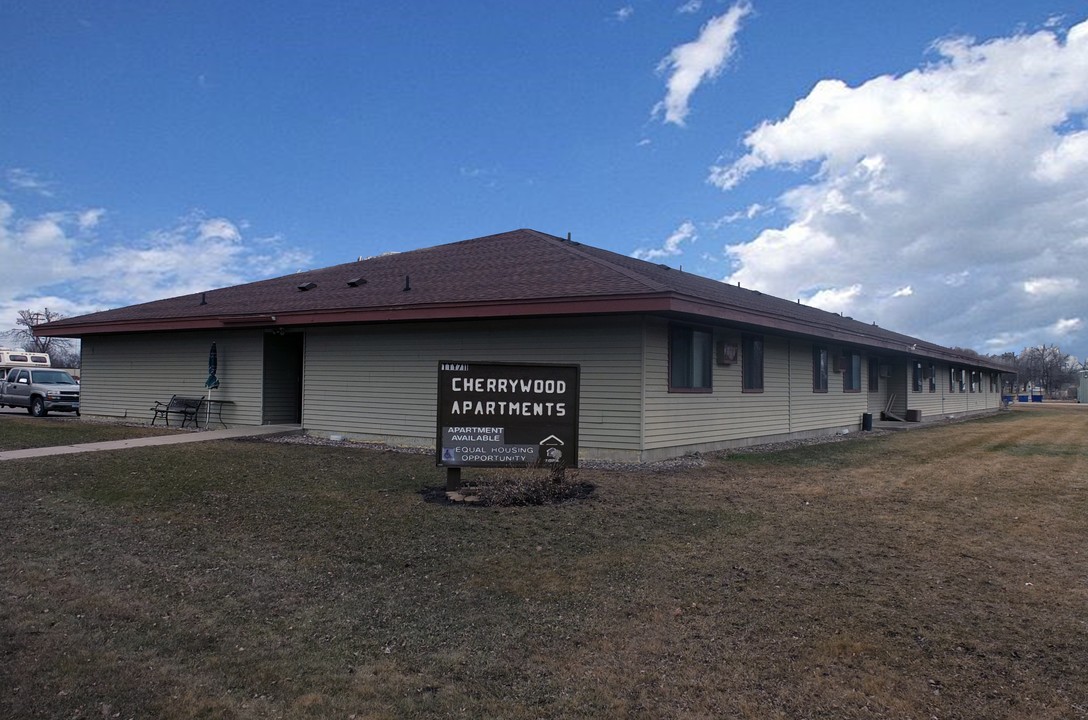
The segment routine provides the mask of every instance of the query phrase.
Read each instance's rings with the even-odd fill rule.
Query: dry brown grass
[[[427,458],[357,450],[240,442],[148,449],[3,465],[15,471],[0,481],[0,717],[306,718],[310,717],[923,718],[1088,718],[1088,414],[1073,408],[1008,412],[990,419],[777,453],[712,457],[704,467],[659,473],[579,472],[597,490],[589,500],[534,508],[478,509],[424,503],[417,490],[442,480]]]

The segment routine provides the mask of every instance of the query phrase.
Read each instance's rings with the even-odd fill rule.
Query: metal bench
[[[149,409],[153,412],[152,426],[160,417],[164,419],[167,426],[169,426],[170,415],[181,416],[181,427],[185,428],[188,423],[197,426],[198,413],[204,401],[204,397],[185,397],[173,395],[169,402],[156,401],[155,406]]]

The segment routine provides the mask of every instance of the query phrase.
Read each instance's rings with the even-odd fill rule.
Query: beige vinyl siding
[[[173,394],[194,397],[205,396],[210,343],[217,342],[219,389],[214,391],[214,399],[233,401],[223,409],[223,420],[230,425],[259,425],[261,416],[261,387],[262,333],[258,331],[224,331],[179,332],[130,335],[89,336],[82,341],[81,410],[83,414],[150,421],[153,416],[151,409],[156,401],[167,402]]]
[[[812,350],[813,344],[799,340],[791,340],[788,345],[790,357],[791,375],[790,432],[799,432],[833,428],[846,428],[852,431],[860,428],[863,413],[867,411],[868,401],[868,373],[866,356],[861,357],[861,392],[843,392],[845,371],[834,372],[835,357],[843,355],[844,349],[834,345],[821,345],[829,350],[828,392],[813,392]]]
[[[641,319],[633,318],[559,319],[361,326],[349,328],[319,328],[307,332],[302,424],[311,432],[344,434],[417,446],[433,446],[436,420],[437,366],[441,360],[569,364],[580,364],[580,448],[586,456],[638,453],[641,437]]]
[[[668,392],[668,320],[649,319],[646,326],[645,455],[647,459],[675,454],[681,449],[693,451],[750,444],[766,440],[819,435],[844,430],[859,431],[863,415],[869,408],[867,357],[862,353],[860,392],[843,392],[843,372],[828,371],[828,392],[813,392],[812,342],[764,335],[764,391],[760,393],[742,393],[740,361],[728,366],[714,365],[713,391],[709,393]],[[714,340],[739,345],[741,331],[717,327]],[[882,388],[903,383],[901,377],[881,378]],[[827,345],[831,358],[845,351],[841,346]],[[899,390],[899,404],[905,403]]]
[[[913,384],[908,384],[907,402],[909,409],[920,411],[922,420],[943,416],[946,412],[946,403],[948,399],[948,366],[941,363],[936,363],[935,377],[936,393],[929,392],[929,379],[923,376],[921,392],[913,392]],[[908,364],[908,383],[912,382],[913,363],[916,360],[912,358]],[[930,362],[922,357],[923,369],[924,374]]]
[[[712,393],[670,393],[668,387],[669,322],[651,317],[646,325],[645,449],[651,451],[675,447],[694,448],[718,444],[725,446],[731,441],[789,433],[789,379],[788,340],[764,334],[764,392],[742,393],[741,360],[729,366],[713,365]],[[715,341],[724,340],[739,347],[741,332],[718,328],[715,332]]]
[[[981,372],[982,383],[978,392],[970,393],[970,372],[968,368],[965,391],[961,393],[958,389],[949,391],[949,364],[936,362],[936,393],[929,393],[928,379],[923,382],[923,392],[909,392],[908,397],[909,407],[921,411],[922,421],[939,417],[990,410],[1000,407],[1000,385],[995,393],[990,391],[989,383],[990,371]]]

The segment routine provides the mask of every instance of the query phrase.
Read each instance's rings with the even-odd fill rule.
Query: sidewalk
[[[302,428],[298,425],[265,425],[250,427],[240,427],[217,430],[200,431],[170,435],[80,444],[32,448],[0,452],[0,461],[90,452],[118,450],[139,447],[179,444],[268,435],[302,433]]]

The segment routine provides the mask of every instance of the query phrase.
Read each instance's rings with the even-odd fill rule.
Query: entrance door
[[[302,424],[302,381],[304,337],[302,333],[279,334],[265,333],[263,368],[263,401],[262,424]]]

